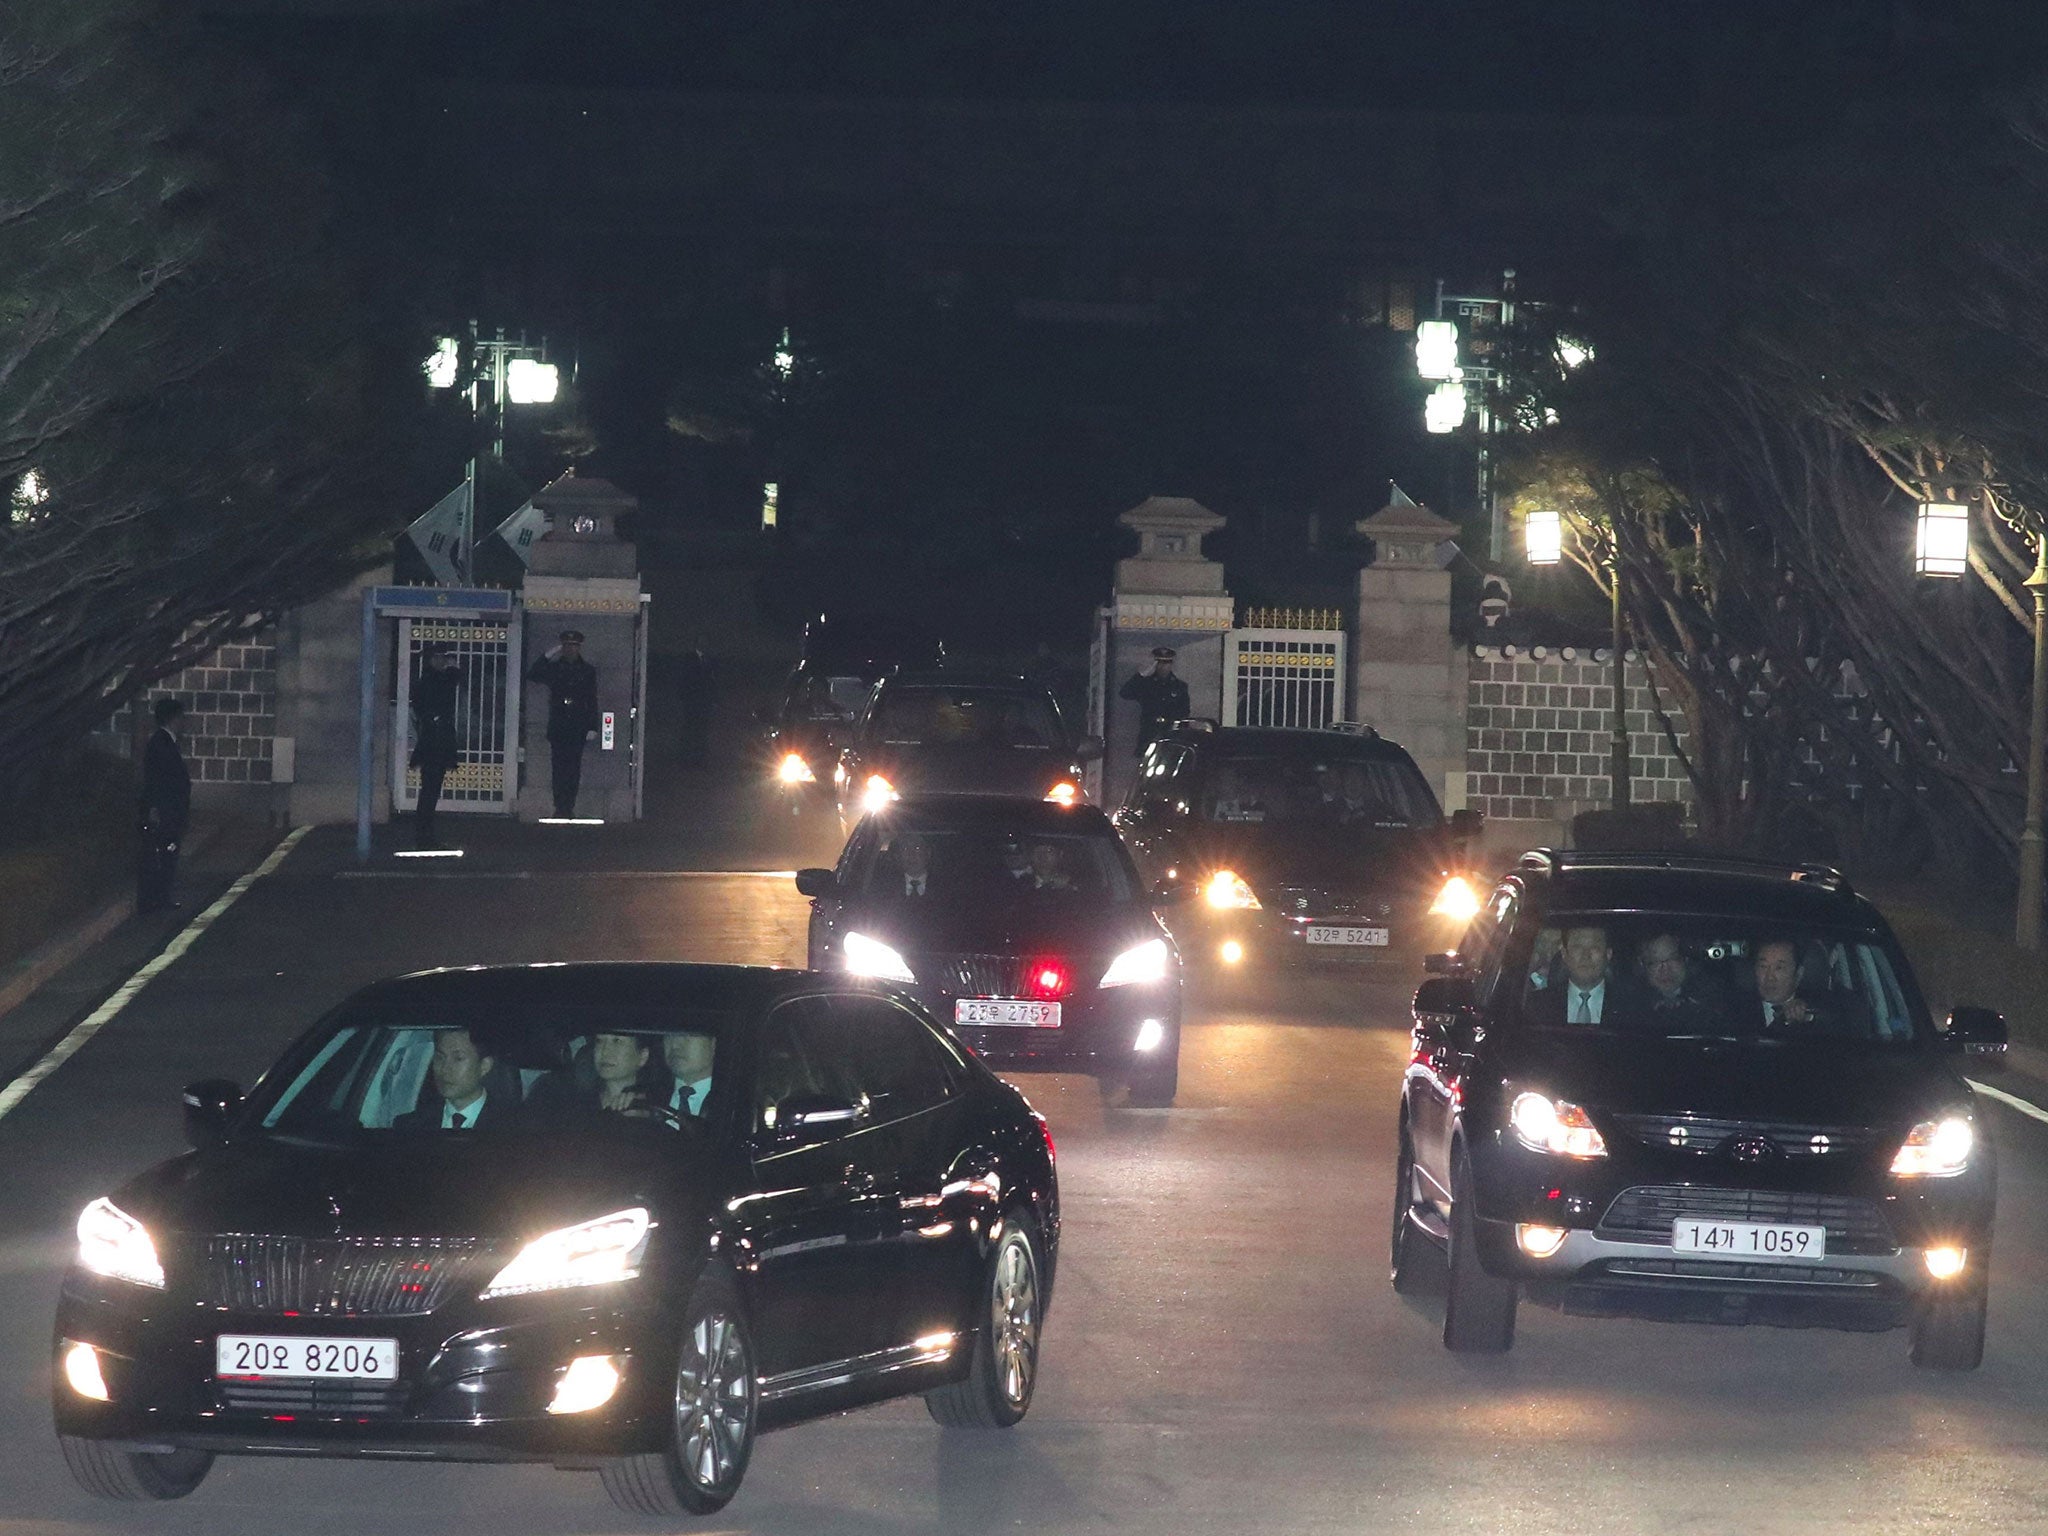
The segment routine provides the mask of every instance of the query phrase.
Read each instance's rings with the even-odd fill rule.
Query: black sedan
[[[2002,1052],[2006,1025],[1996,1013],[1960,1007],[1937,1033],[1903,954],[1879,913],[1832,871],[1679,856],[1534,853],[1495,890],[1460,947],[1416,993],[1413,1053],[1401,1096],[1391,1262],[1397,1289],[1420,1286],[1432,1248],[1448,1249],[1444,1343],[1455,1351],[1509,1349],[1521,1294],[1581,1312],[1879,1328],[1910,1324],[1914,1363],[1938,1369],[1974,1369],[1983,1355],[1996,1164],[1958,1063],[1965,1051]]]
[[[647,965],[508,968],[426,973],[368,987],[311,1030],[247,1096],[218,1081],[185,1092],[194,1151],[161,1164],[87,1207],[55,1322],[55,1423],[69,1467],[89,1492],[123,1499],[174,1499],[196,1488],[217,1454],[528,1460],[597,1470],[618,1505],[645,1514],[706,1513],[726,1504],[743,1477],[757,1430],[886,1397],[919,1393],[944,1426],[1014,1425],[1029,1408],[1057,1251],[1059,1211],[1051,1135],[1026,1102],[907,1001],[848,978],[739,968]]]
[[[905,799],[861,820],[835,869],[800,870],[798,888],[811,897],[810,965],[895,982],[913,991],[990,1064],[1007,1069],[1091,1072],[1109,1086],[1123,1083],[1137,1106],[1164,1107],[1177,1093],[1181,1008],[1180,957],[1154,909],[1177,898],[1184,886],[1148,896],[1114,828],[1098,809],[1032,800],[930,796]]]

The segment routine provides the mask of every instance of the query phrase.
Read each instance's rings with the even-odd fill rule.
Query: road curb
[[[67,931],[44,942],[11,968],[13,973],[0,982],[0,1021],[44,985],[117,930],[135,911],[135,897],[126,893]],[[189,841],[183,856],[194,859],[221,836],[222,825],[214,824],[198,829]]]

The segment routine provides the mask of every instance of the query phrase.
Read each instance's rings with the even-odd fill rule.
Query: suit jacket
[[[449,769],[456,766],[459,755],[455,718],[458,691],[462,684],[461,674],[452,667],[445,670],[423,667],[412,685],[410,697],[415,721],[414,763],[419,767]]]
[[[393,1129],[416,1130],[440,1129],[444,1102],[429,1089],[415,1109],[397,1116],[393,1122]],[[481,1130],[501,1128],[511,1116],[511,1107],[488,1092],[472,1128]]]
[[[178,743],[169,731],[160,726],[151,733],[144,750],[140,808],[146,824],[153,812],[162,835],[174,840],[182,837],[188,823],[191,798],[191,778]]]
[[[1568,976],[1561,976],[1548,986],[1532,995],[1524,1007],[1524,1018],[1528,1023],[1542,1025],[1561,1025],[1568,1022],[1572,985]],[[1602,1001],[1600,1024],[1607,1025],[1624,1024],[1641,1013],[1642,1000],[1625,978],[1609,975]]]

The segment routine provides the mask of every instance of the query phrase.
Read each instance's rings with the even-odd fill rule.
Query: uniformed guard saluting
[[[545,686],[549,692],[549,711],[546,735],[551,747],[552,785],[555,813],[559,817],[573,817],[579,788],[584,744],[596,735],[598,722],[596,669],[581,656],[582,633],[576,629],[562,630],[559,644],[537,659],[527,673],[527,682]]]
[[[1190,694],[1186,683],[1174,674],[1175,650],[1161,645],[1153,649],[1150,662],[1122,684],[1118,697],[1138,703],[1140,716],[1137,750],[1141,756],[1152,742],[1167,734],[1178,721],[1187,718],[1191,708]]]

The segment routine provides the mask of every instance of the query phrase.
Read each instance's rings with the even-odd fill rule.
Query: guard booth
[[[418,803],[420,774],[413,760],[412,685],[425,664],[426,647],[438,644],[450,652],[462,684],[457,693],[458,764],[445,776],[439,810],[454,813],[507,814],[517,802],[522,691],[516,684],[516,662],[521,653],[522,617],[510,592],[462,589],[380,588],[385,613],[396,621],[395,697],[391,729],[391,802],[394,813],[413,811]]]

